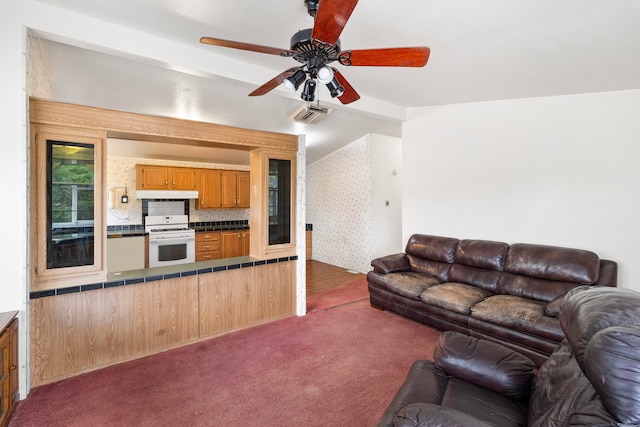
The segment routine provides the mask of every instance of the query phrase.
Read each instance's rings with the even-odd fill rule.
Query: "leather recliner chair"
[[[565,338],[538,371],[530,359],[501,345],[454,332],[445,332],[440,338],[434,353],[434,362],[419,359],[412,366],[406,379],[378,423],[378,427],[475,426],[640,426],[640,293],[626,289],[582,286],[569,292],[561,305],[560,319]]]

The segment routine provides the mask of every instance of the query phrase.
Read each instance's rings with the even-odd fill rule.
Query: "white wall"
[[[370,134],[310,165],[307,171],[307,221],[313,225],[313,259],[322,262],[363,273],[371,269],[370,263],[373,258],[391,253],[401,252],[404,246],[401,223],[402,201],[401,172],[402,148],[401,139],[380,135]],[[389,207],[384,205],[388,199]]]
[[[405,245],[402,234],[402,139],[375,134],[371,134],[371,147],[370,151],[371,157],[371,201],[372,227],[370,260],[382,256],[403,251]]]
[[[640,90],[456,105],[414,111],[411,119],[403,125],[403,233],[405,241],[413,232],[462,238],[474,238],[557,245],[587,249],[619,263],[619,286],[640,290],[640,226],[640,215]]]

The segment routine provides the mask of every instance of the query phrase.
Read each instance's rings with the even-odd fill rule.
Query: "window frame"
[[[32,182],[31,194],[32,206],[31,212],[32,234],[32,240],[35,244],[31,253],[34,270],[34,279],[31,285],[32,290],[43,290],[60,287],[63,282],[65,286],[103,281],[106,279],[106,218],[104,199],[105,192],[104,188],[106,168],[106,132],[49,125],[33,125],[31,129],[32,143],[32,169],[31,176],[35,178]],[[93,264],[68,267],[48,268],[47,263],[47,245],[50,227],[61,223],[48,222],[47,189],[48,141],[93,145],[94,180],[93,185],[94,198],[93,217],[93,234],[94,241]],[[81,221],[77,223],[62,223],[60,228],[85,227],[89,221]]]

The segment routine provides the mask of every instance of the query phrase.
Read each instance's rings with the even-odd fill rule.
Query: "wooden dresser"
[[[17,311],[0,313],[0,415],[0,427],[5,427],[8,423],[18,400],[19,393],[18,370],[18,326]]]

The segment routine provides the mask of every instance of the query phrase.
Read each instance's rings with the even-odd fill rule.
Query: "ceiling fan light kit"
[[[306,74],[303,70],[299,69],[289,77],[285,79],[284,84],[286,88],[293,92],[295,92],[306,79]]]
[[[301,98],[305,101],[309,102],[313,102],[315,99],[316,81],[313,79],[308,79],[305,83],[305,85],[301,95]]]
[[[250,93],[249,96],[259,96],[267,93],[283,83],[288,89],[295,91],[305,82],[301,98],[309,103],[315,99],[316,80],[326,85],[332,97],[337,97],[344,105],[358,100],[360,96],[337,69],[327,65],[335,61],[344,66],[381,66],[404,67],[422,67],[426,65],[431,51],[427,46],[342,51],[339,38],[342,31],[359,0],[303,0],[309,15],[314,18],[314,27],[296,32],[290,39],[290,49],[282,49],[208,37],[202,37],[199,42],[211,45],[289,57],[301,62],[302,66],[288,69]]]

